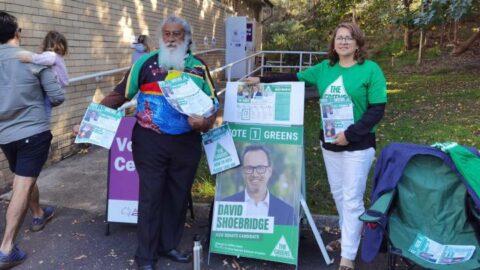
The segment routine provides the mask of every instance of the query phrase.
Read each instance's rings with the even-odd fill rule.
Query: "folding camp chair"
[[[362,242],[362,258],[368,262],[374,259],[380,248],[380,242],[384,250],[388,251],[388,269],[395,269],[399,260],[404,261],[409,269],[414,269],[416,265],[429,269],[461,270],[466,269],[480,269],[480,257],[479,242],[477,233],[479,216],[477,212],[478,196],[457,170],[449,155],[431,147],[402,144],[395,144],[386,147],[376,165],[371,207],[359,218],[366,223],[364,238]],[[445,245],[471,245],[476,247],[471,259],[465,262],[446,264],[432,263],[408,251],[418,235],[422,235],[438,243]]]

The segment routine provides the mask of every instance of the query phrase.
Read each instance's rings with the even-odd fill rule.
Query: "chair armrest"
[[[381,218],[385,216],[390,207],[391,203],[396,192],[396,189],[394,189],[381,195],[359,218],[361,221],[369,223],[374,223],[379,222]]]

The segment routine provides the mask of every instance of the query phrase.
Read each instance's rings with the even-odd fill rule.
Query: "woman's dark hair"
[[[49,31],[45,37],[42,43],[42,51],[52,51],[58,54],[63,56],[67,54],[68,50],[68,44],[66,39],[64,35],[56,31]]]
[[[15,35],[18,29],[18,25],[16,17],[7,13],[8,12],[0,11],[0,44],[4,44],[15,37]]]
[[[365,37],[363,31],[354,23],[345,22],[339,24],[335,29],[332,35],[329,47],[328,53],[328,57],[331,66],[335,65],[339,60],[339,56],[335,50],[335,40],[337,32],[340,28],[346,28],[351,33],[352,37],[356,42],[358,48],[355,53],[354,58],[358,64],[363,64],[363,63],[367,57],[367,54],[365,46]]]

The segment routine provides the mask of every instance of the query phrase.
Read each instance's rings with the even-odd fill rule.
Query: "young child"
[[[131,64],[133,65],[140,57],[149,52],[150,52],[150,49],[148,45],[148,37],[145,35],[139,35],[139,36],[136,41],[135,41],[131,44],[131,48],[135,50],[134,51],[131,58]]]
[[[52,70],[56,75],[58,82],[64,90],[67,85],[69,80],[68,73],[63,57],[67,54],[68,50],[68,45],[65,36],[60,33],[56,31],[49,31],[45,37],[42,43],[42,49],[43,53],[38,54],[29,52],[23,52],[18,55],[19,60],[25,63],[32,63],[42,65],[50,66]],[[51,109],[52,107],[48,98],[46,96],[45,101],[45,105],[47,113],[50,118],[51,115]]]

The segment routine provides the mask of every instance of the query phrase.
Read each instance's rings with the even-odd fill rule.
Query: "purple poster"
[[[246,30],[246,41],[248,42],[252,42],[253,40],[253,23],[247,23]]]
[[[109,161],[108,197],[108,213],[107,222],[137,223],[138,207],[139,179],[133,162],[131,138],[133,127],[136,121],[136,117],[124,117],[119,126],[110,150]]]

